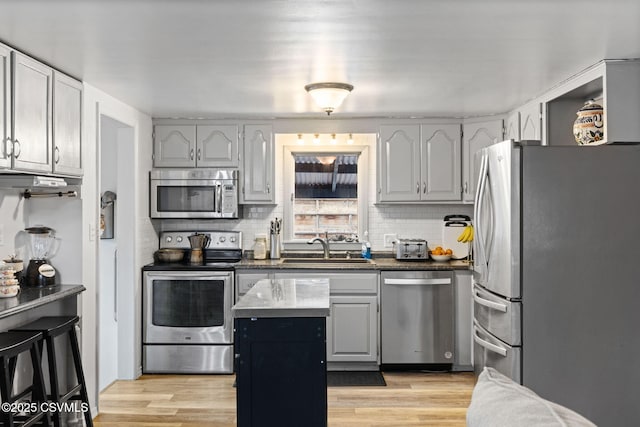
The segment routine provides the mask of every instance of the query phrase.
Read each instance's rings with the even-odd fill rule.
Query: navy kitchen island
[[[326,348],[326,318],[330,312],[328,279],[283,279],[279,280],[260,280],[233,308],[235,323],[235,341],[237,392],[237,427],[282,426],[327,427]]]

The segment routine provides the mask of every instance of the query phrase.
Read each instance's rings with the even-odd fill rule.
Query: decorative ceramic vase
[[[573,134],[578,145],[587,145],[604,140],[604,123],[603,118],[604,114],[602,106],[598,104],[593,100],[589,100],[584,105],[576,114],[578,116],[573,125]]]

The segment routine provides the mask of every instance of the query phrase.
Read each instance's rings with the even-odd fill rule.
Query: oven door
[[[143,296],[143,343],[148,344],[213,344],[232,343],[232,318],[231,313],[233,282],[233,271],[149,271],[144,273]]]

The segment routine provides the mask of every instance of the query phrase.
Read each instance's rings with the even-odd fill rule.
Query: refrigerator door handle
[[[481,160],[478,187],[475,195],[474,206],[474,216],[476,232],[475,231],[479,258],[476,260],[482,262],[477,264],[481,269],[480,274],[484,281],[487,266],[486,263],[486,255],[483,237],[484,230],[482,222],[484,218],[480,218],[486,189],[487,177],[488,157],[486,153],[483,153]]]
[[[502,312],[506,313],[508,308],[506,304],[502,304],[495,302],[489,300],[481,297],[477,289],[474,289],[473,294],[473,298],[475,302],[486,307]]]
[[[486,349],[493,352],[505,357],[507,356],[507,350],[497,345],[491,343],[479,337],[478,333],[478,329],[474,326],[474,333],[473,337],[475,342]]]

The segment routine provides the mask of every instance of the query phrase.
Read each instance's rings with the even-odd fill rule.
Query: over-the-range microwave
[[[205,218],[222,218],[231,219],[238,218],[238,169],[165,169],[163,170],[151,170],[150,175],[150,218],[186,218],[190,219]]]

